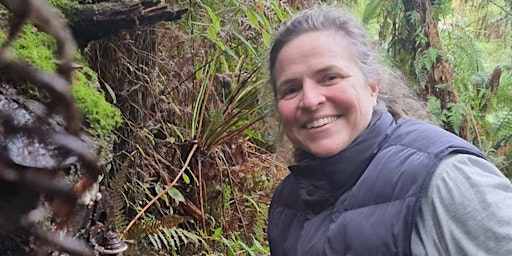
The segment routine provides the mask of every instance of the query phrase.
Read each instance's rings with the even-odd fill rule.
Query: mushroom
[[[128,247],[126,243],[124,243],[120,237],[119,237],[117,232],[109,231],[105,234],[105,235],[100,245],[101,247],[99,251],[101,255],[116,255],[121,253],[127,250]]]

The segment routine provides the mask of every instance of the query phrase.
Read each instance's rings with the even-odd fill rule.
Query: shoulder
[[[466,206],[477,210],[479,209],[484,210],[488,209],[491,211],[506,205],[512,217],[512,186],[510,180],[505,177],[494,165],[485,159],[473,155],[463,154],[454,154],[448,156],[440,162],[434,174],[425,199],[435,202],[439,206],[443,206],[448,210],[456,210],[451,206]],[[467,213],[462,216],[471,217],[472,214]],[[473,214],[480,214],[476,210]]]
[[[417,224],[413,233],[411,245],[414,251],[418,251],[417,255],[426,255],[420,251],[441,255],[512,255],[512,247],[508,246],[512,238],[512,186],[509,180],[492,164],[486,160],[477,156],[462,154],[452,154],[442,160],[433,176],[427,192],[422,199],[418,213],[416,217]]]
[[[401,118],[396,121],[396,125],[388,132],[390,135],[388,141],[391,144],[404,146],[415,149],[420,151],[433,153],[439,155],[441,159],[450,153],[460,153],[477,155],[485,159],[485,155],[476,147],[470,143],[456,135],[441,128],[431,124],[418,120]]]
[[[477,193],[482,196],[487,192],[492,193],[500,192],[512,193],[512,187],[509,180],[499,171],[499,169],[487,160],[473,155],[465,154],[453,154],[448,156],[440,162],[434,175],[429,190],[430,195],[439,197],[448,196],[456,196],[467,197],[459,193],[452,195],[445,193],[447,188],[457,189],[468,189],[473,193]]]

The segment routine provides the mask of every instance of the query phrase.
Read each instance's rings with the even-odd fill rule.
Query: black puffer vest
[[[411,236],[421,198],[428,188],[432,176],[440,161],[450,153],[464,153],[485,157],[477,148],[460,138],[439,128],[419,121],[404,119],[394,120],[388,112],[374,111],[369,128],[364,132],[347,148],[333,157],[320,159],[305,153],[298,164],[290,167],[291,173],[284,179],[275,192],[270,209],[268,225],[268,235],[272,256],[292,256],[349,255],[353,256],[392,255],[411,255]]]

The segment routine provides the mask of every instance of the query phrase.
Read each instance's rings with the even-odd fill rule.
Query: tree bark
[[[419,21],[413,20],[410,15],[406,15],[406,22],[409,29],[409,45],[415,54],[415,58],[419,59],[431,46],[441,51],[443,48],[439,34],[437,22],[431,7],[431,2],[427,0],[402,0],[406,14],[414,11],[418,13],[420,17]],[[432,67],[427,74],[427,85],[418,93],[426,100],[429,96],[433,96],[439,99],[441,104],[441,110],[445,111],[450,111],[450,103],[459,103],[460,101],[456,90],[453,85],[453,71],[450,60],[445,56],[439,56],[436,60]],[[443,125],[446,130],[457,134],[464,139],[469,140],[469,134],[467,118],[463,118],[460,128],[458,129],[452,125],[449,121],[444,121]],[[426,40],[419,42],[414,34],[419,25],[422,29]]]
[[[85,47],[89,42],[114,35],[123,30],[132,29],[138,26],[150,25],[162,21],[172,21],[180,19],[187,11],[187,9],[173,10],[171,6],[165,5],[161,5],[160,1],[150,0],[111,0],[107,1],[96,1],[92,4],[86,4],[74,5],[71,7],[60,8],[66,17],[74,37],[81,48]]]

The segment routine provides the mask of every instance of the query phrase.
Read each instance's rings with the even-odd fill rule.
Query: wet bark
[[[95,1],[91,4],[82,4],[60,9],[67,19],[72,32],[80,47],[85,47],[89,42],[114,35],[121,31],[141,26],[154,24],[163,21],[172,21],[180,19],[187,11],[186,9],[174,10],[172,6],[160,4],[160,1],[152,0],[111,0],[107,1]]]

